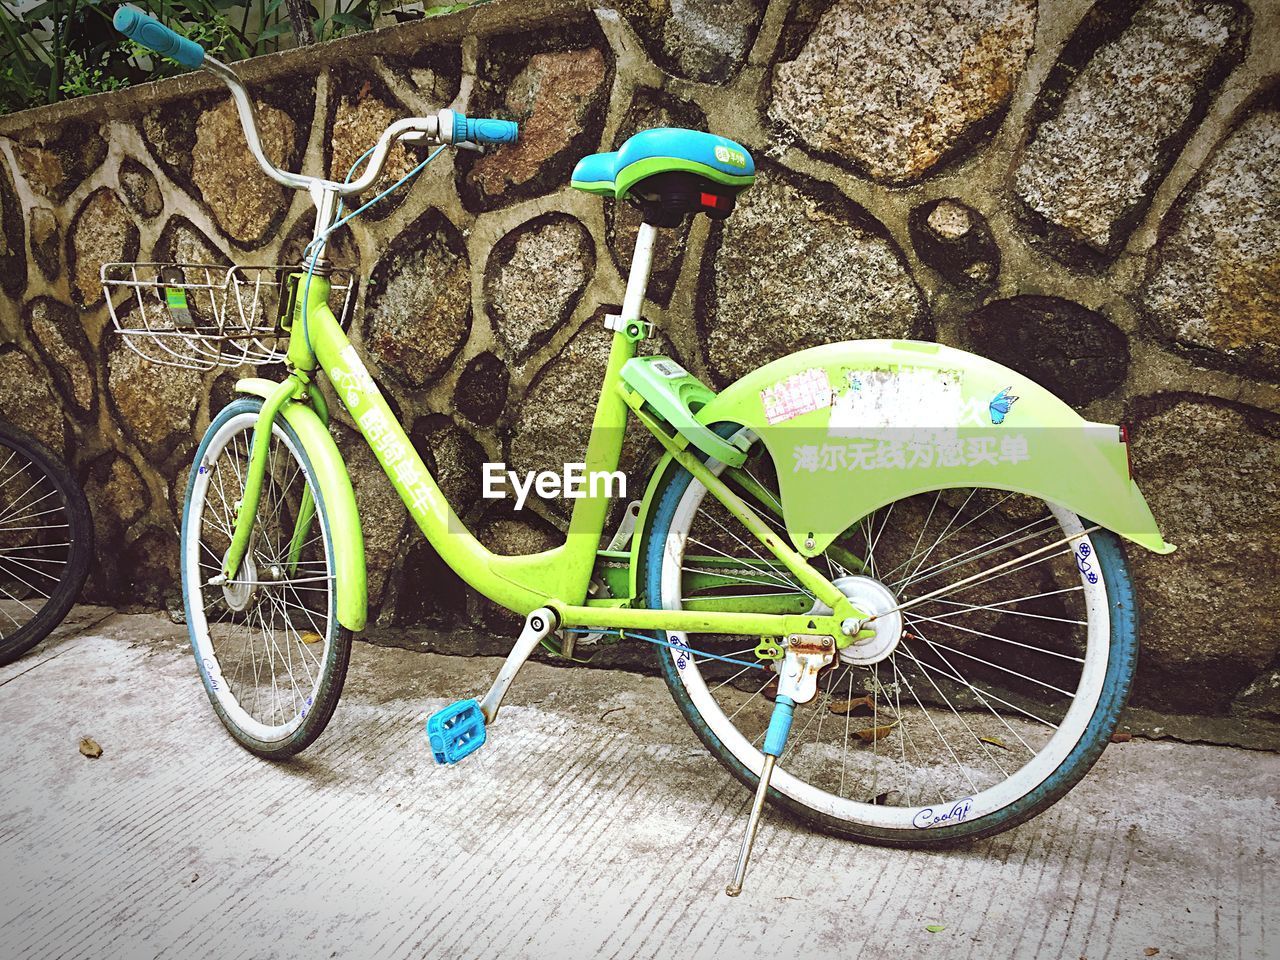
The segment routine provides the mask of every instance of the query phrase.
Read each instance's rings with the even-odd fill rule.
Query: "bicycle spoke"
[[[710,514],[709,518],[722,530],[727,533],[745,549],[749,551],[754,557],[762,563],[768,563],[762,555],[753,547],[749,545],[740,537],[726,526],[717,518]],[[797,589],[801,589],[798,584],[792,585]]]
[[[953,531],[949,536],[954,536],[996,509],[1012,497],[1012,494],[1008,494],[999,501],[986,509]],[[885,573],[883,578],[887,583],[893,575],[916,559],[920,555],[919,552],[913,552],[907,558]],[[945,560],[940,563],[949,562]]]
[[[917,576],[899,581],[891,586],[900,591],[913,584],[918,584],[966,565],[1034,540],[1053,531],[1053,522],[1051,516],[1043,528],[1026,532],[1031,527],[1046,523],[1044,518],[1037,519],[1016,530],[971,548],[928,568]],[[1020,533],[1024,534],[1020,537],[1016,536]]]
[[[772,683],[774,678],[770,677],[760,686],[756,692],[735,710],[734,714],[730,716],[731,722],[741,711],[741,710],[757,696],[761,695],[766,688]]]
[[[975,693],[988,698],[1022,714],[1027,717],[1055,730],[1059,729],[1058,725],[1024,709],[1001,697],[964,679],[958,675],[948,677],[960,682],[971,688]],[[948,675],[927,663],[921,662],[921,667],[926,670],[933,670],[944,676]]]
[[[38,613],[38,611],[29,606],[21,599],[12,594],[2,586],[0,586],[0,592],[4,593],[5,595],[23,607],[34,616]],[[14,623],[19,623],[15,619]]]
[[[1060,693],[1069,698],[1074,698],[1074,694],[1061,688],[988,660],[983,659],[974,655],[947,645],[934,641],[933,644],[945,650],[991,668],[1041,686],[1047,689]]]
[[[4,568],[0,566],[0,573],[15,579],[34,592],[38,593],[42,597],[46,599],[50,599],[50,594],[46,593],[35,586],[20,575]],[[0,563],[7,563],[5,562],[17,563],[13,559],[0,556]],[[37,570],[36,572],[48,577],[50,575]],[[55,581],[59,578],[53,577]]]
[[[37,488],[46,479],[40,474],[16,497],[11,500],[8,505],[8,512],[0,517],[0,523],[6,522],[20,509],[30,509],[57,493],[54,489],[32,501],[26,502],[27,495]]]
[[[947,523],[939,536],[928,549],[924,551],[920,559],[907,579],[906,583],[912,583],[921,568],[941,542],[945,540],[948,532],[954,523],[956,518],[962,513],[977,491],[972,489],[964,502]]]
[[[997,611],[1002,615],[1021,616],[1079,625],[1087,625],[1087,621],[1076,618],[1065,618],[1023,611],[1002,609],[1010,604],[1041,597],[1082,591],[1083,587],[1077,586],[986,604],[970,604],[939,598],[929,602],[961,607],[965,609],[937,615],[937,619],[945,619],[969,613],[987,610]]]
[[[894,671],[896,696],[895,712],[899,719],[900,738],[903,742],[903,749],[902,758],[904,766],[906,765],[905,745],[910,742],[912,753],[916,758],[916,768],[922,768],[926,766],[923,755],[916,745],[914,739],[910,734],[909,727],[901,709],[900,700],[901,687],[905,682],[905,673],[899,669],[896,654],[889,657]],[[929,782],[939,779],[939,774],[936,767],[929,766]],[[946,802],[946,796],[939,781],[938,788],[939,801]],[[918,792],[917,799],[923,796],[923,792]],[[909,686],[909,692],[913,692]]]
[[[65,511],[65,506],[61,503],[46,509],[11,517],[8,522],[13,523],[36,519]],[[6,526],[2,528],[7,532],[23,528],[18,528],[11,526]],[[70,528],[65,523],[59,526]]]
[[[899,647],[914,663],[921,668],[921,674],[929,683],[965,729],[973,738],[982,750],[1001,772],[1003,777],[1007,777],[1008,773],[991,752],[990,748],[972,729],[964,718],[951,701],[932,678],[923,670],[923,666],[906,645],[904,644]]]
[[[1045,556],[1038,556],[1049,550],[1082,538],[1099,528],[1095,526],[1077,534],[1073,534],[1038,549],[1021,557],[1008,561],[924,595],[911,598],[901,603],[891,612],[902,611],[945,594],[984,585],[1008,575],[1024,570],[1060,556],[1074,555],[1074,549],[1071,545],[1064,550]],[[1027,563],[1033,557],[1039,558]]]
[[[852,715],[852,710],[848,708],[845,712],[843,747],[841,754],[841,763],[839,785],[836,793],[841,797],[845,796],[844,790],[850,730]],[[851,670],[847,671],[849,682],[846,700],[852,700],[853,684],[853,675]],[[878,723],[873,723],[873,729],[878,728]],[[873,738],[873,746],[878,742]]]
[[[1049,655],[1080,663],[1084,662],[1083,658],[1073,656],[1056,651],[1013,640],[1009,638],[947,622],[941,619],[926,616],[913,612],[912,616],[913,620],[934,623],[942,627],[1002,642],[1038,653]],[[1063,621],[1067,622],[1083,622],[1081,621]],[[1062,619],[1060,618],[1045,618],[1049,619]]]
[[[923,641],[931,647],[941,660],[952,672],[951,679],[964,685],[975,697],[1023,746],[1033,757],[1036,752],[1008,722],[1002,715],[991,706],[987,698],[973,685],[964,679],[941,651],[937,650],[927,636],[914,627]],[[947,677],[945,673],[940,671],[942,676]],[[920,663],[922,669],[927,665]]]

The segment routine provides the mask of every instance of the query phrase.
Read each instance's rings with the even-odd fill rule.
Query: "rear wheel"
[[[0,423],[0,665],[13,661],[43,640],[64,618],[83,587],[93,549],[93,523],[83,493],[63,463],[33,437],[5,423]]]
[[[1137,647],[1133,591],[1118,539],[1060,507],[1014,492],[978,488],[935,490],[889,504],[844,532],[814,564],[862,608],[879,613],[876,641],[845,649],[820,678],[817,698],[797,708],[789,744],[774,773],[769,799],[831,833],[903,846],[928,846],[1000,832],[1039,813],[1068,791],[1096,761],[1113,731],[1133,677]],[[817,610],[815,602],[689,473],[677,469],[661,493],[647,549],[646,583],[652,605],[668,609],[772,607],[776,613]],[[777,682],[771,664],[753,657],[758,638],[668,634],[670,642],[754,663],[743,667],[673,649],[659,649],[661,670],[682,713],[713,754],[743,783],[754,789],[764,759],[760,751]],[[739,486],[757,489],[756,512],[779,531],[776,485],[767,455],[758,443]]]
[[[188,628],[200,675],[218,717],[237,742],[259,755],[277,760],[300,752],[320,735],[337,706],[349,661],[351,636],[337,621],[333,547],[323,495],[301,440],[282,417],[273,423],[262,492],[248,552],[234,581],[216,583],[231,542],[237,508],[243,496],[249,458],[261,401],[253,397],[234,401],[214,418],[197,452],[188,486],[182,529],[182,577]]]

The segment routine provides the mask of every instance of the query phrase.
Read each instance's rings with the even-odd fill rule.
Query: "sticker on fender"
[[[812,368],[792,375],[781,381],[762,390],[761,395],[766,419],[770,425],[781,423],[810,412],[831,407],[834,394],[826,369]]]

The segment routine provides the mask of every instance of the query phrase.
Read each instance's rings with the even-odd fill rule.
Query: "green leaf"
[[[936,933],[944,931],[946,926],[938,924],[930,924],[925,927],[925,930],[930,933]]]
[[[260,42],[273,39],[283,34],[291,34],[291,24],[287,21],[279,21],[269,27],[258,35],[258,41]]]
[[[51,17],[56,20],[61,19],[58,15],[59,9],[62,5],[54,0],[46,0],[46,2],[38,4],[22,12],[21,18],[29,23],[33,23],[40,20]]]
[[[369,24],[367,20],[355,14],[346,12],[336,12],[329,18],[333,22],[344,26],[362,30],[369,29]]]

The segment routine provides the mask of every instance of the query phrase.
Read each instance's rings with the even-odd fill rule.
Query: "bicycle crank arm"
[[[726,894],[734,898],[740,894],[776,762],[784,751],[796,704],[810,702],[817,694],[817,677],[819,672],[833,661],[835,654],[830,637],[793,635],[784,639],[786,654],[779,668],[779,689],[762,750],[764,761],[732,881],[726,886]]]
[[[544,638],[554,631],[557,625],[557,618],[553,611],[544,607],[529,613],[522,631],[490,689],[478,703],[486,723],[492,723],[495,719],[502,700],[518,672]]]
[[[434,758],[440,765],[457,763],[483,746],[487,739],[486,726],[495,719],[503,697],[520,669],[542,640],[555,629],[558,619],[548,608],[539,608],[528,615],[522,632],[490,689],[481,700],[469,699],[458,701],[438,711],[428,718],[426,730]]]

